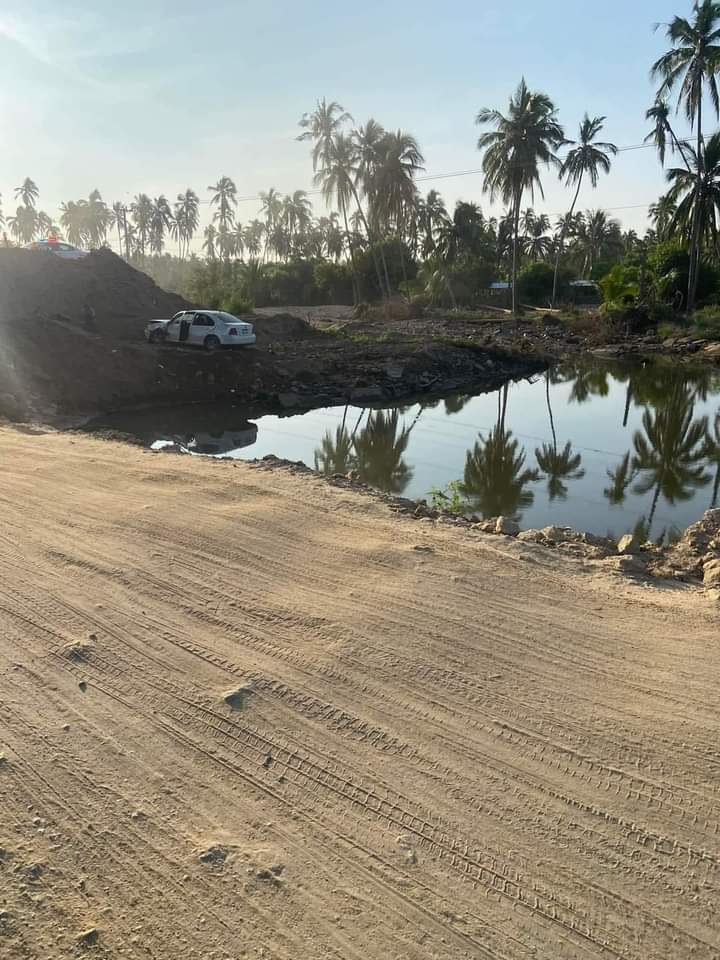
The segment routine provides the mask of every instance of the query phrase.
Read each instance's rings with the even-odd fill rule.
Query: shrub
[[[716,338],[720,339],[720,306],[712,305],[700,309],[695,312],[693,316],[693,325],[704,337]]]
[[[518,290],[521,301],[535,305],[543,306],[551,304],[554,279],[554,266],[545,262],[536,262],[527,265],[520,272],[518,278]],[[558,292],[564,291],[573,276],[572,272],[562,267],[558,273]]]
[[[255,304],[251,299],[243,297],[237,294],[233,294],[222,301],[222,309],[231,314],[237,316],[245,314],[251,314],[254,310]]]

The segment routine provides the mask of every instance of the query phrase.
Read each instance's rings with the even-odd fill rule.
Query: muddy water
[[[661,364],[627,366],[615,362],[561,365],[546,376],[510,384],[494,394],[459,396],[379,410],[348,406],[319,409],[293,416],[250,416],[249,411],[193,408],[107,420],[103,424],[136,434],[146,445],[194,454],[253,459],[269,454],[305,463],[330,474],[356,470],[363,480],[385,491],[413,498],[425,498],[438,489],[465,509],[487,516],[515,516],[525,528],[558,524],[614,536],[636,528],[654,539],[670,538],[720,500],[720,370]]]

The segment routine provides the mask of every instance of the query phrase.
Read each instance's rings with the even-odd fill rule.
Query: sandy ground
[[[404,960],[408,958],[505,958],[509,960],[715,958],[720,954],[720,671],[718,615],[692,590],[637,584],[542,548],[395,517],[380,502],[289,471],[179,458],[91,439],[0,431],[0,955],[4,958],[276,958],[284,960]]]

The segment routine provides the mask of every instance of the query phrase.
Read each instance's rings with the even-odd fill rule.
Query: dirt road
[[[0,754],[0,955],[4,958],[277,958],[281,960],[410,960],[471,958],[613,960],[621,958],[716,958],[720,953],[720,670],[718,616],[692,591],[631,584],[542,548],[393,517],[380,502],[287,471],[179,458],[96,440],[0,431]]]

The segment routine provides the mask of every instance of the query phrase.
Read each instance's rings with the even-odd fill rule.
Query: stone
[[[720,559],[713,559],[703,565],[703,582],[706,587],[713,587],[720,586]]]
[[[378,385],[373,386],[357,387],[352,390],[349,398],[352,403],[364,403],[378,401],[384,399],[384,390]]]
[[[617,552],[621,555],[633,555],[638,553],[640,549],[640,545],[637,540],[634,534],[625,534],[617,541]]]
[[[543,528],[541,532],[545,539],[555,543],[574,542],[578,537],[576,531],[569,527],[562,527],[553,525]]]
[[[535,529],[529,529],[520,532],[517,539],[522,542],[543,543],[545,539],[542,531]]]
[[[95,944],[98,942],[99,934],[97,928],[89,928],[79,933],[76,938],[78,943],[83,946],[90,946]]]
[[[291,391],[282,392],[277,395],[277,400],[283,408],[291,408],[299,406],[301,403],[301,399],[298,393]]]
[[[642,559],[636,556],[628,555],[614,556],[605,559],[603,562],[619,572],[630,575],[641,575],[647,572],[647,565]]]
[[[495,528],[496,533],[511,536],[517,536],[520,531],[520,525],[513,519],[501,516],[497,518]]]
[[[223,864],[227,858],[228,853],[226,849],[219,845],[213,845],[199,855],[199,859],[202,863],[211,864]]]
[[[394,380],[398,380],[402,379],[404,372],[404,368],[402,365],[392,364],[387,364],[385,370],[386,374],[390,379]]]

